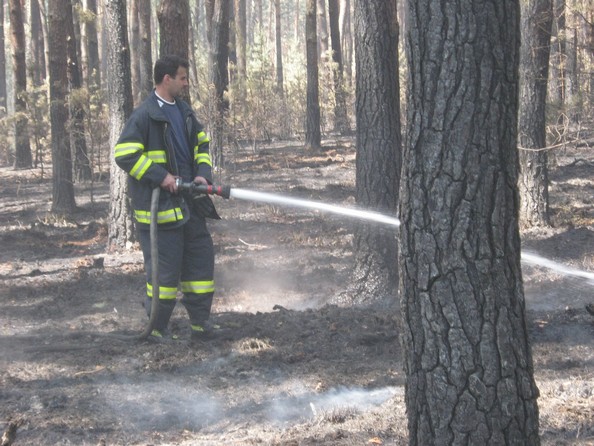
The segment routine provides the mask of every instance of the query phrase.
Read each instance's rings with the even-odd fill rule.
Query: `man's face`
[[[189,85],[188,80],[188,76],[186,68],[180,66],[177,71],[175,77],[173,77],[166,75],[168,79],[168,91],[171,96],[175,97],[179,96],[182,91]]]

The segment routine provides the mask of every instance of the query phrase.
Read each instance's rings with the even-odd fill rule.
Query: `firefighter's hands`
[[[173,194],[177,193],[177,188],[176,177],[169,173],[168,172],[160,185],[161,188]]]
[[[203,177],[202,176],[198,176],[196,177],[195,177],[193,182],[197,184],[201,184],[208,185],[208,181]]]

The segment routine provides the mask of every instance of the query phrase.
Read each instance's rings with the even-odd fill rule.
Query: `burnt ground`
[[[209,342],[190,345],[186,314],[178,304],[171,325],[182,340],[167,345],[119,339],[116,335],[141,333],[147,321],[141,304],[144,287],[141,257],[136,248],[122,253],[106,253],[107,180],[77,186],[78,212],[69,220],[50,217],[51,181],[38,170],[18,171],[3,167],[0,171],[0,423],[2,432],[16,429],[15,445],[326,445],[407,444],[398,312],[331,304],[346,289],[353,264],[352,235],[357,221],[318,212],[214,197],[223,220],[210,224],[217,251],[217,290],[212,320],[222,327],[223,336]],[[591,281],[538,266],[524,265],[528,321],[539,388],[542,442],[546,445],[594,444],[594,319],[583,307],[594,300]],[[305,154],[297,143],[286,142],[231,153],[221,181],[235,186],[348,206],[354,205],[354,147],[348,140],[326,141],[323,155]],[[578,270],[594,271],[593,151],[583,147],[558,151],[551,169],[552,228],[523,232],[524,249]]]

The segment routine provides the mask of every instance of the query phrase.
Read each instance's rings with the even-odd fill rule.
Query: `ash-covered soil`
[[[222,328],[219,338],[206,342],[190,344],[187,318],[180,304],[175,311],[171,327],[181,340],[164,345],[123,338],[140,333],[147,322],[142,303],[145,282],[139,250],[106,253],[107,179],[77,186],[79,211],[69,220],[50,217],[51,179],[41,177],[41,170],[16,171],[1,167],[0,174],[0,432],[17,433],[13,445],[405,445],[407,440],[398,308],[378,309],[332,304],[347,288],[353,265],[352,234],[358,222],[349,218],[280,206],[214,198],[223,220],[210,224],[217,251],[217,292],[212,320]],[[538,386],[542,440],[545,445],[594,444],[594,319],[583,307],[594,299],[590,280],[546,268],[526,265],[524,270],[527,310]],[[285,142],[232,153],[219,182],[239,187],[346,206],[354,206],[354,147],[348,139],[326,141],[323,154],[305,153],[298,143]],[[592,150],[583,146],[557,153],[555,165],[551,165],[553,227],[523,233],[525,250],[581,271],[594,271],[594,224]]]

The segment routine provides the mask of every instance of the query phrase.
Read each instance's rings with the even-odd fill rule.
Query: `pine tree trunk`
[[[281,5],[280,0],[274,0],[275,16],[275,38],[276,60],[276,86],[278,94],[282,97],[284,97],[284,85],[283,68],[282,45],[282,38],[281,15]]]
[[[29,129],[28,120],[26,115],[27,107],[24,97],[27,90],[27,85],[26,62],[25,57],[26,49],[24,27],[24,18],[22,4],[20,0],[9,0],[10,16],[10,25],[12,41],[12,50],[14,85],[15,123],[14,125],[15,143],[15,158],[14,165],[15,169],[28,168],[32,167],[32,156],[29,138]]]
[[[395,0],[356,0],[354,19],[355,28],[356,84],[357,155],[356,160],[356,198],[358,206],[395,216],[397,210],[401,163],[401,139],[398,70],[398,30]],[[397,267],[397,229],[392,227],[385,228],[370,224],[360,224],[355,234],[354,246],[356,264],[349,292],[354,302],[397,304],[398,275]]]
[[[48,10],[49,42],[49,57],[50,114],[52,149],[53,184],[52,203],[52,212],[64,215],[71,215],[76,208],[72,175],[72,154],[70,142],[70,133],[67,123],[69,118],[68,103],[68,44],[69,30],[72,26],[71,5],[69,0],[55,0],[50,2]]]
[[[403,164],[400,204],[401,221],[400,242],[400,288],[406,380],[405,399],[408,416],[409,444],[414,445],[539,445],[537,392],[527,329],[520,257],[517,132],[518,114],[518,79],[520,32],[520,8],[517,0],[453,0],[436,6],[434,0],[408,0],[409,22],[407,49],[409,56],[408,125]]]
[[[131,67],[132,91],[134,102],[137,105],[140,101],[140,57],[141,59],[140,50],[139,8],[139,0],[129,0],[129,14],[130,54],[131,61],[130,62]]]
[[[7,111],[7,100],[6,55],[5,48],[4,25],[4,0],[0,0],[0,69],[0,118],[6,115]]]
[[[353,49],[353,37],[351,29],[351,0],[341,0],[340,9],[340,17],[339,19],[340,23],[341,45],[343,60],[343,69],[345,81],[347,85],[351,86],[353,77],[352,71]]]
[[[76,181],[83,181],[91,179],[92,173],[90,160],[87,149],[85,126],[85,105],[75,94],[71,94],[68,99],[69,109],[70,128],[69,130],[74,158],[74,177]],[[64,16],[67,36],[67,69],[69,88],[69,93],[74,93],[82,88],[81,70],[79,62],[77,47],[78,40],[75,33],[74,20],[71,1],[67,1],[65,4]]]
[[[94,90],[100,87],[101,83],[101,75],[99,57],[99,46],[97,28],[97,0],[83,0],[83,7],[87,15],[89,15],[88,20],[84,21],[81,28],[83,63],[83,78],[86,85],[90,90]]]
[[[543,150],[546,146],[546,103],[552,17],[552,0],[527,0],[522,3],[522,41],[520,63],[520,99],[518,133],[520,149],[520,167],[519,188],[521,200],[520,213],[520,223],[526,227],[549,225],[548,162],[548,150]]]
[[[211,36],[210,40],[211,44],[210,49],[212,63],[211,68],[210,79],[214,89],[211,93],[212,102],[214,106],[214,112],[211,136],[211,155],[216,166],[220,167],[224,167],[224,156],[223,152],[224,142],[225,117],[229,107],[228,101],[225,96],[229,84],[228,73],[228,67],[229,17],[231,6],[231,0],[215,0],[214,5],[213,14],[211,18]]]
[[[151,16],[151,4],[150,0],[138,0],[139,4],[139,43],[140,81],[140,101],[144,100],[152,91],[154,82],[153,77],[152,47]]]
[[[307,96],[306,115],[305,146],[306,150],[321,151],[321,124],[319,98],[319,80],[317,38],[316,19],[317,11],[316,4],[317,0],[306,0],[306,47],[307,69]]]
[[[43,39],[41,16],[38,0],[30,0],[29,4],[30,6],[29,12],[30,16],[30,44],[31,66],[28,71],[30,72],[31,85],[37,87],[43,84],[46,78],[45,65],[45,55],[44,51],[45,43]]]
[[[346,94],[343,83],[343,64],[340,31],[340,0],[329,0],[328,5],[333,63],[334,99],[335,104],[334,109],[334,129],[341,133],[348,133],[350,129],[347,110]]]
[[[325,0],[317,0],[316,11],[317,18],[316,21],[316,29],[318,41],[318,60],[326,60],[327,58],[329,47],[329,38],[328,23],[326,13],[326,5]]]
[[[105,0],[106,24],[110,31],[107,35],[107,56],[108,102],[110,114],[110,147],[114,147],[126,122],[132,111],[133,106],[132,91],[130,81],[131,76],[127,30],[125,0]],[[110,155],[110,199],[108,245],[111,249],[122,248],[128,248],[134,240],[133,225],[127,194],[128,189],[127,180],[128,174],[115,164],[113,155]]]
[[[189,22],[190,12],[188,0],[162,0],[157,15],[160,31],[160,46],[159,53],[160,57],[171,54],[179,56],[189,61]],[[181,96],[182,99],[189,103],[191,102],[188,88]]]

